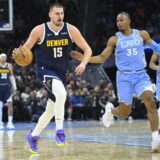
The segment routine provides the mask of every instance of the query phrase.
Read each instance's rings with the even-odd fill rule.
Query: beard
[[[62,26],[63,22],[62,20],[58,20],[55,22],[56,21],[52,22],[58,27]]]

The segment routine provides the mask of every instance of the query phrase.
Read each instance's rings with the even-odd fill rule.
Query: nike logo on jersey
[[[51,36],[53,34],[47,34],[47,36]]]

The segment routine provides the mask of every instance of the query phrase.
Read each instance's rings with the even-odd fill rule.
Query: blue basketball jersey
[[[10,84],[10,72],[9,67],[7,62],[4,66],[0,65],[0,85],[6,85]]]
[[[118,41],[117,41],[115,53],[116,57],[116,65],[118,69],[118,70],[123,71],[143,70],[145,68],[146,64],[145,55],[144,53],[143,40],[140,35],[139,31],[135,29],[133,29],[133,31],[131,35],[127,36],[123,35],[121,32],[117,32],[116,35],[118,37]]]
[[[46,71],[49,70],[53,71],[57,77],[61,79],[65,79],[68,66],[69,54],[72,48],[72,42],[70,34],[68,30],[68,24],[64,22],[62,28],[57,32],[54,31],[50,28],[49,23],[42,24],[44,25],[44,33],[43,37],[42,42],[38,43],[35,47],[35,57],[36,69],[38,76],[44,75],[45,74],[43,72],[41,75],[41,69],[45,69]],[[48,74],[46,73],[45,73],[46,76]]]

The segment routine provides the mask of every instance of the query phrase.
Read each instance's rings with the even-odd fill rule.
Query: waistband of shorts
[[[145,72],[147,70],[143,69],[139,69],[141,70],[118,70],[119,72],[124,73],[134,73]]]

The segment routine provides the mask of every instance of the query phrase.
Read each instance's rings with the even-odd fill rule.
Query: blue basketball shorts
[[[11,86],[11,85],[0,85],[0,101],[5,102],[3,103],[10,102],[12,101]]]
[[[148,75],[145,70],[140,70],[142,71],[125,72],[117,71],[117,80],[116,78],[117,87],[119,102],[123,102],[127,105],[133,104],[132,103],[133,96],[140,97],[143,92],[147,90],[153,91],[150,79]]]
[[[52,92],[52,81],[53,79],[57,79],[61,81],[62,81],[63,85],[65,83],[65,79],[57,74],[57,72],[56,74],[54,70],[53,72],[53,70],[42,67],[38,67],[36,71],[37,78],[40,82],[46,89],[48,93],[48,97],[55,102],[55,97],[53,93]]]

